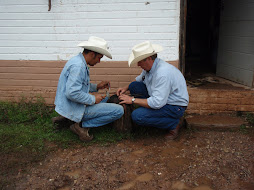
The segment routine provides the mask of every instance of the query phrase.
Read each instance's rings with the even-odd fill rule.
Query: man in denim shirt
[[[150,126],[169,130],[165,137],[170,140],[177,138],[182,123],[180,119],[183,115],[188,105],[189,99],[186,82],[181,72],[175,67],[158,58],[157,57],[157,53],[163,50],[162,46],[150,43],[148,40],[133,47],[132,52],[129,58],[129,65],[137,63],[143,70],[141,74],[135,78],[137,79],[129,85],[117,90],[117,94],[122,104],[136,104],[140,106],[132,112],[132,120],[139,125]],[[124,94],[128,89],[132,95],[130,96]]]
[[[72,58],[67,62],[62,71],[59,80],[55,100],[55,110],[63,117],[75,122],[70,128],[72,131],[78,135],[81,141],[89,141],[93,139],[92,135],[90,136],[88,132],[91,127],[96,127],[105,125],[113,121],[119,119],[123,115],[124,111],[121,105],[100,102],[106,97],[99,94],[89,94],[89,92],[96,92],[100,89],[109,88],[109,81],[103,81],[98,84],[94,84],[90,83],[89,69],[88,66],[93,66],[100,62],[100,60],[104,55],[111,59],[112,57],[108,50],[107,42],[104,39],[96,37],[90,37],[88,41],[82,42],[77,46],[84,48],[83,53],[80,53],[76,56]]]

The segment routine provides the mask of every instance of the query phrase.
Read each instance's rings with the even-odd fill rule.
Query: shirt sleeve
[[[88,93],[89,91],[89,85],[88,80],[84,80],[82,79],[87,79],[88,76],[87,76],[86,72],[83,71],[81,67],[75,66],[69,68],[68,77],[66,84],[66,97],[72,101],[82,104],[88,105],[92,105],[95,104],[95,96],[92,95]]]
[[[147,100],[149,106],[154,109],[159,109],[165,105],[166,105],[167,101],[170,91],[170,81],[169,77],[165,76],[161,75],[163,76],[156,76],[154,80],[153,81],[152,88],[152,93],[151,95]]]

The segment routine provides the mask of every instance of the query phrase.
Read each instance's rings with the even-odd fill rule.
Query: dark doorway
[[[216,70],[216,66],[218,47],[219,30],[220,16],[220,9],[221,5],[220,0],[188,0],[187,3],[186,31],[186,39],[185,62],[185,76],[188,81],[189,78],[193,79],[207,73],[211,73],[215,74]]]

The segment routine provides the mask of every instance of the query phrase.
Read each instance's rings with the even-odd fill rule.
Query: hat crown
[[[157,44],[152,44],[151,42],[147,41],[140,43],[136,45],[132,48],[132,51],[129,57],[129,58],[128,62],[129,66],[134,63],[137,63],[142,60],[147,58],[148,57],[158,53],[159,52],[163,50],[163,47]]]
[[[108,50],[109,49],[107,41],[106,42],[103,38],[95,37],[97,36],[93,36],[89,37],[88,41],[84,41],[78,44],[78,46],[84,48],[101,54],[106,56],[111,59],[112,59],[112,55],[111,54]]]
[[[88,42],[90,42],[90,43],[95,45],[104,49],[108,49],[108,47],[107,42],[103,39],[98,37],[92,36],[90,38],[89,36]]]
[[[145,42],[138,44],[132,48],[132,50],[134,57],[137,57],[144,54],[148,54],[154,52],[153,46],[152,45],[149,41],[145,41]]]

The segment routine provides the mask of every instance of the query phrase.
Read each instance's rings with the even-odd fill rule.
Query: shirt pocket
[[[90,83],[89,85],[89,80],[84,80],[82,83],[82,91],[86,92],[87,94],[89,92],[89,88],[91,87],[89,87]]]

